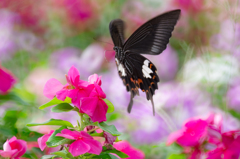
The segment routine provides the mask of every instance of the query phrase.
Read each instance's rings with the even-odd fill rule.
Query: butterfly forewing
[[[112,39],[115,46],[117,46],[122,47],[124,43],[124,22],[120,19],[114,19],[116,20],[112,20],[109,25],[109,28]]]
[[[141,54],[151,54],[155,55],[159,54],[164,50],[166,49],[166,45],[167,45],[172,34],[173,29],[176,24],[180,14],[180,10],[175,10],[163,14],[156,17],[150,20],[144,24],[134,32],[124,44],[123,49],[124,51],[128,50],[131,52]]]

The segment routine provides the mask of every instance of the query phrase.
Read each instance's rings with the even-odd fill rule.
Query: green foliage
[[[63,126],[53,132],[52,135],[51,135],[46,143],[47,146],[50,147],[56,147],[60,145],[69,144],[73,142],[73,140],[68,139],[58,136],[56,136],[56,134],[61,133],[62,130],[67,128],[64,126]]]
[[[121,158],[126,158],[130,157],[126,154],[122,152],[115,149],[111,149],[107,150],[104,150],[102,153],[108,154],[106,153],[111,153],[115,154]]]
[[[109,100],[105,99],[103,99],[108,106],[107,114],[108,113],[112,113],[114,110],[114,106]]]
[[[45,155],[40,158],[41,159],[53,159],[57,157],[56,155]]]
[[[39,107],[39,109],[44,109],[51,106],[63,103],[71,103],[71,98],[68,98],[68,97],[63,101],[60,100],[55,97],[52,99],[52,100],[47,103],[44,104]]]
[[[172,154],[166,159],[186,159],[187,158],[185,154]]]
[[[60,157],[64,159],[71,159],[74,157],[70,154],[72,153],[70,153],[65,150],[61,150],[63,151],[59,151],[51,153],[52,154],[58,156],[56,157]]]
[[[69,122],[64,120],[56,119],[49,119],[51,120],[41,123],[35,123],[27,124],[27,126],[31,127],[32,126],[47,125],[59,126],[63,126],[72,127],[73,129],[73,125]]]
[[[60,113],[63,112],[68,112],[74,109],[75,108],[70,105],[71,104],[65,103],[61,103],[57,105],[52,108],[51,109],[52,112]]]
[[[121,116],[121,114],[117,113],[110,113],[112,114],[108,114],[107,117],[107,121],[110,122],[114,121],[120,118]]]
[[[106,153],[102,153],[98,156],[91,157],[94,159],[95,158],[108,159],[119,159],[119,158],[111,154]]]
[[[23,105],[28,105],[28,103],[27,103],[21,99],[18,95],[12,92],[4,95],[0,95],[0,104],[1,104],[8,101],[12,101],[16,103],[16,104]]]
[[[108,125],[104,122],[100,122],[102,123],[97,123],[97,126],[103,130],[107,132],[108,132],[114,136],[118,136],[122,134],[121,133],[117,131],[116,127],[113,125]]]

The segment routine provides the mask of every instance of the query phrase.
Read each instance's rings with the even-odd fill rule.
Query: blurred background
[[[224,120],[223,129],[226,131],[240,129],[240,32],[240,0],[234,0],[107,0],[47,0],[43,1],[29,0],[0,0],[0,65],[11,71],[18,80],[8,96],[0,96],[0,150],[7,138],[14,136],[28,141],[30,159],[37,150],[31,149],[36,143],[36,139],[43,133],[49,132],[50,127],[37,127],[29,129],[25,125],[31,122],[42,122],[50,118],[63,119],[75,123],[79,116],[75,113],[52,113],[48,110],[42,111],[37,108],[50,100],[43,95],[43,88],[48,79],[55,78],[65,83],[65,75],[73,64],[78,69],[83,80],[87,80],[89,75],[96,73],[102,76],[102,87],[108,98],[115,105],[115,111],[108,116],[109,123],[115,124],[118,130],[124,134],[119,139],[125,139],[144,152],[147,158],[165,158],[173,153],[177,153],[179,149],[176,145],[166,146],[165,141],[170,133],[179,129],[186,120],[193,117],[206,117],[211,113],[218,113],[222,115]],[[134,98],[134,104],[131,114],[126,113],[130,96],[118,75],[114,59],[115,55],[108,28],[110,21],[117,18],[123,19],[126,24],[125,36],[129,37],[138,27],[151,18],[162,13],[176,8],[181,9],[181,16],[174,30],[173,35],[167,48],[163,53],[157,56],[147,56],[157,67],[160,79],[159,88],[156,92],[154,99],[156,110],[156,116],[152,115],[151,102],[147,101],[143,92],[139,97]]]

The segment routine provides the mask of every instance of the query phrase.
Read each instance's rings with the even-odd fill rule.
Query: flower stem
[[[80,117],[80,131],[83,131],[85,127],[84,121],[83,118],[83,113],[78,112],[78,113]]]

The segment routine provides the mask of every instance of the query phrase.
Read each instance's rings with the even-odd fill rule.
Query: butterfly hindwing
[[[158,87],[157,83],[159,82],[159,78],[157,74],[157,70],[153,63],[151,61],[144,57],[138,54],[131,53],[127,55],[126,54],[126,59],[124,64],[123,64],[128,75],[124,78],[130,78],[130,80],[128,79],[124,79],[126,80],[126,84],[127,86],[130,85],[131,87],[132,88],[127,90],[130,91],[131,91],[132,97],[131,95],[132,99],[136,94],[138,94],[137,90],[140,88],[142,91],[146,93],[146,97],[147,99],[152,101],[152,105],[153,104],[152,97],[155,93],[155,90],[159,88]],[[128,72],[127,66],[128,68],[129,66],[132,71],[132,73]],[[130,113],[131,110],[131,106],[133,106],[129,104],[128,112],[129,111]],[[154,107],[153,110],[154,112]],[[133,86],[134,84],[134,88]]]
[[[164,50],[165,50],[173,31],[178,19],[179,19],[180,14],[180,10],[175,10],[160,15],[152,19],[145,23],[132,34],[124,44],[123,49],[124,51],[128,50],[135,53],[142,54],[150,54],[155,55],[159,54]]]

